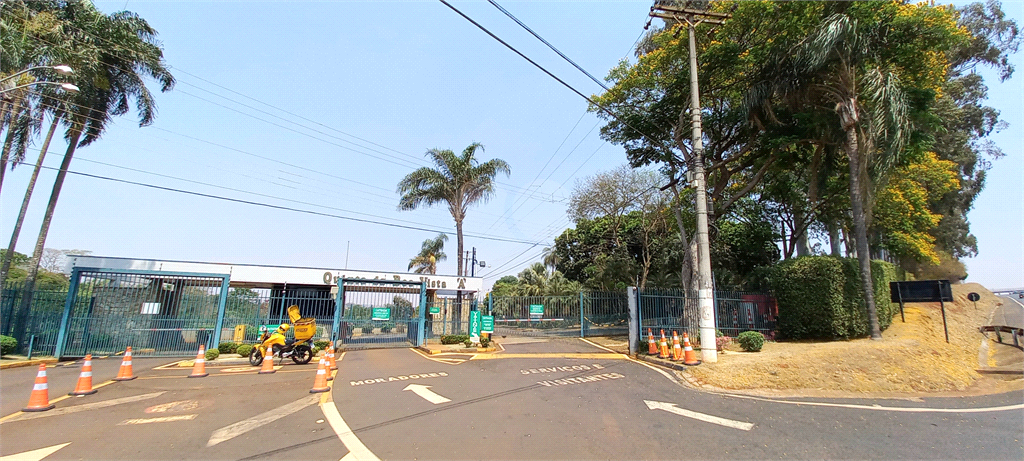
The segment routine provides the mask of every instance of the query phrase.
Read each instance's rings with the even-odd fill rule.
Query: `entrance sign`
[[[432,314],[439,314],[440,312],[440,307],[435,307],[431,306],[433,307],[429,307],[429,313]]]
[[[487,333],[494,334],[494,316],[482,316],[482,328],[481,333]]]
[[[531,317],[537,316],[538,317],[542,317],[544,312],[544,308],[543,304],[530,304],[529,307],[529,313]]]
[[[939,302],[941,309],[946,342],[949,342],[944,303],[954,301],[952,294],[950,282],[946,280],[926,280],[920,281],[890,282],[890,302],[900,303],[901,319],[905,322],[903,308],[904,302]]]
[[[482,316],[480,311],[476,310],[470,312],[470,340],[474,342],[479,342],[480,338],[482,320]]]
[[[372,315],[371,320],[390,320],[391,312],[391,308],[376,308],[376,307],[372,309]]]

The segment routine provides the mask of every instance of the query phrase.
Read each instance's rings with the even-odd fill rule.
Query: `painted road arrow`
[[[443,403],[450,402],[451,400],[435,393],[429,389],[431,386],[420,385],[416,384],[410,384],[402,391],[412,391],[419,396],[436,405]]]
[[[53,453],[70,444],[70,442],[61,444],[35,450],[0,457],[0,461],[39,461]]]
[[[676,404],[655,401],[643,400],[650,410],[658,409],[679,415],[711,423],[742,430],[748,431],[752,429],[754,425],[753,423],[741,422],[713,416],[676,407]]]

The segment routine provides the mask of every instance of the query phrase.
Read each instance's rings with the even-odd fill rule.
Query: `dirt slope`
[[[719,357],[719,363],[691,367],[684,375],[694,384],[729,390],[751,390],[766,394],[812,395],[824,392],[833,395],[847,393],[861,395],[868,393],[877,395],[892,394],[949,393],[959,394],[988,392],[1021,387],[1022,380],[1001,381],[983,377],[975,370],[991,361],[988,356],[979,357],[979,347],[984,340],[977,327],[987,324],[989,315],[1000,300],[978,283],[953,285],[954,303],[945,304],[950,343],[945,342],[940,308],[938,303],[907,304],[905,310],[906,324],[897,315],[891,327],[883,332],[883,341],[864,339],[829,342],[770,342],[758,353],[746,353],[733,344]],[[976,306],[966,298],[969,292],[977,292],[981,297]],[[991,345],[989,356],[995,347],[1007,347]]]

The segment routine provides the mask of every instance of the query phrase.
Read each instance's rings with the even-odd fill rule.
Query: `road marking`
[[[447,377],[449,373],[443,372],[438,372],[436,373],[413,374],[407,375],[393,376],[386,378],[375,378],[359,381],[350,381],[350,386],[357,386],[389,382],[404,381],[411,379],[436,378],[441,377]]]
[[[591,345],[609,352],[614,353],[618,353],[618,352],[606,347],[593,342],[584,338],[580,338],[580,340]]]
[[[361,441],[351,430],[338,411],[336,406],[333,401],[332,392],[320,393],[320,407],[326,419],[340,440],[345,446],[349,453],[340,459],[343,461],[380,461]],[[335,360],[340,362],[346,353],[344,353]],[[337,371],[333,371],[332,375],[336,377]]]
[[[210,447],[243,434],[312,405],[317,404],[321,396],[311,395],[271,410],[250,418],[219,429],[213,432],[206,445]]]
[[[117,424],[120,425],[132,425],[153,423],[166,422],[183,421],[195,419],[198,415],[196,414],[191,414],[189,415],[181,415],[165,417],[129,419]]]
[[[630,361],[646,367],[659,373],[673,382],[678,384],[679,382],[677,379],[664,370],[655,366],[639,360],[634,359],[630,357],[626,356],[626,359]]]
[[[242,367],[228,368],[220,370],[221,373],[233,373],[246,372],[259,371],[262,367],[253,367]],[[275,370],[281,369],[281,366],[274,366]]]
[[[457,354],[464,355],[470,355],[463,353],[447,353],[435,354],[429,355],[415,348],[411,348],[409,349],[426,359],[437,362],[452,365],[457,365],[466,361],[467,359],[444,358],[438,357],[433,357],[433,355],[453,355]]]
[[[51,454],[70,444],[71,442],[61,444],[34,450],[20,453],[3,456],[0,456],[0,461],[39,461],[45,458]]]
[[[592,369],[603,369],[606,367],[595,363],[590,365],[577,365],[565,366],[543,367],[528,369],[521,369],[520,373],[524,375],[563,372],[569,372],[588,371]]]
[[[555,358],[578,359],[611,359],[615,360],[626,359],[629,358],[621,354],[597,353],[506,353],[501,354],[489,355],[475,355],[469,360],[488,360],[501,359],[524,358]]]
[[[437,394],[429,389],[431,386],[420,385],[416,384],[410,384],[402,391],[413,391],[414,393],[435,405],[442,403],[450,402],[451,400]]]
[[[918,407],[887,407],[876,405],[840,404],[835,403],[791,401],[770,399],[751,396],[740,395],[721,392],[713,392],[720,395],[738,398],[785,404],[829,407],[840,408],[857,409],[881,411],[903,412],[916,413],[973,413],[992,412],[1024,409],[1024,403],[1004,406],[976,408],[940,408]]]
[[[60,408],[44,412],[28,413],[23,413],[12,415],[13,417],[7,420],[3,421],[3,423],[54,416],[58,416],[73,413],[101,408],[155,398],[166,392],[159,392],[115,399],[96,402]]]
[[[537,383],[546,387],[579,384],[581,384],[610,379],[615,379],[624,378],[625,376],[619,373],[606,373],[602,374],[578,377],[542,381]]]
[[[184,400],[182,401],[178,401],[161,404],[149,407],[144,410],[145,413],[183,412],[194,410],[200,406],[200,402],[197,400]]]
[[[750,430],[754,427],[754,423],[741,422],[718,417],[688,410],[676,407],[676,404],[663,402],[644,400],[649,409],[653,410],[657,409],[693,419],[746,431]]]

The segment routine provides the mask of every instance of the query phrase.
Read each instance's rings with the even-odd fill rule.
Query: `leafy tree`
[[[414,273],[436,274],[437,263],[446,260],[446,256],[443,251],[444,243],[449,239],[446,234],[441,233],[433,239],[428,239],[423,242],[421,250],[417,256],[411,259],[408,268],[411,269],[415,267]]]

